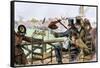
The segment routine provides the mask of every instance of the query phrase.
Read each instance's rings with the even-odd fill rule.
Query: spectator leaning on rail
[[[21,44],[23,40],[26,33],[26,27],[23,25],[19,25],[18,28],[17,34],[15,31],[15,63],[20,65],[21,64],[27,64],[27,59],[23,50],[21,47]]]

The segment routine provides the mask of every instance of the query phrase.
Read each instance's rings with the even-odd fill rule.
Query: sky
[[[21,18],[24,20],[28,20],[32,18],[33,17],[37,18],[38,19],[43,19],[44,17],[47,18],[52,18],[61,16],[68,17],[74,17],[79,16],[79,7],[81,6],[75,6],[71,5],[73,6],[69,5],[59,5],[55,4],[57,5],[51,4],[42,4],[38,3],[40,4],[34,3],[30,3],[20,2],[16,2],[15,5],[15,20],[17,21]],[[96,7],[90,7],[86,6],[85,9],[86,9],[85,13],[85,17],[87,18],[92,22],[96,22]]]

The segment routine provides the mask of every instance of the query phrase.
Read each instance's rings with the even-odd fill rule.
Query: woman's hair
[[[93,29],[92,28],[91,24],[89,20],[85,18],[84,21],[84,28],[88,26],[89,26],[89,30]]]
[[[74,39],[78,39],[78,34],[76,32],[72,32],[72,34],[70,34],[76,38]]]

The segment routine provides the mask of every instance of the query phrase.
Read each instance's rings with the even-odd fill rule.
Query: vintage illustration
[[[28,65],[43,65],[58,64],[62,64],[88,62],[97,61],[97,7],[95,6],[74,5],[53,4],[39,3],[19,2],[15,2],[14,5],[15,6],[14,13],[15,17],[14,20],[14,24],[15,42],[15,55],[14,53],[15,58],[14,62],[15,66]]]

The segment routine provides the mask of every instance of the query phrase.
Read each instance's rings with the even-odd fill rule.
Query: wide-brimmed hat
[[[22,34],[20,35],[25,35],[26,33],[26,27],[23,25],[19,25],[18,28],[18,33]]]

